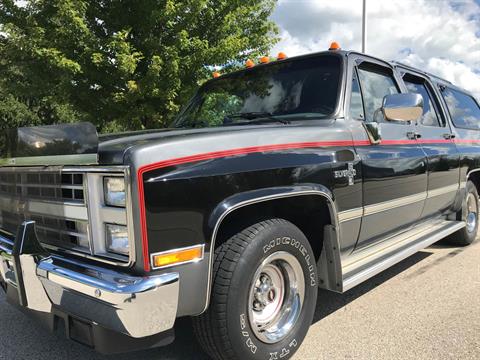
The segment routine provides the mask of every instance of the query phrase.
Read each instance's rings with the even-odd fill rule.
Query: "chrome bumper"
[[[136,338],[151,336],[173,328],[176,317],[179,291],[179,274],[174,272],[150,277],[136,277],[99,267],[88,265],[49,254],[43,249],[36,239],[33,222],[25,222],[20,229],[14,242],[0,235],[0,279],[6,291],[10,286],[18,292],[18,301],[22,307],[38,312],[53,314],[54,308],[91,323]]]

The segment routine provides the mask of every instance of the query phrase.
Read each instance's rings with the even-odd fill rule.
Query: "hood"
[[[133,147],[143,145],[150,142],[167,141],[186,137],[191,138],[200,137],[208,134],[246,130],[246,127],[222,127],[220,128],[183,129],[167,129],[143,131],[138,131],[123,133],[103,135],[99,136],[98,159],[99,164],[108,165],[119,165],[124,163],[124,156],[127,151]]]
[[[271,124],[219,127],[195,129],[166,129],[138,131],[101,135],[97,135],[95,126],[89,123],[76,123],[59,125],[19,128],[0,134],[0,166],[72,165],[120,165],[124,164],[126,153],[133,148],[152,143],[160,143],[186,139],[192,141],[218,133],[225,133],[248,132],[263,129],[283,127],[285,125]],[[328,126],[334,119],[328,120],[324,119],[314,126]]]

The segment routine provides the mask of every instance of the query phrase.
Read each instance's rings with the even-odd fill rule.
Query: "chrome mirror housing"
[[[423,99],[421,95],[416,93],[402,93],[398,94],[386,95],[383,100],[382,108],[381,109],[386,120],[393,121],[414,121],[420,118],[423,113]]]

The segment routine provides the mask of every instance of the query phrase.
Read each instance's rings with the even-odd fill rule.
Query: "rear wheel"
[[[478,231],[479,221],[479,199],[477,190],[472,181],[468,181],[466,185],[466,192],[462,207],[461,213],[458,214],[459,218],[465,222],[466,226],[461,230],[452,235],[449,240],[453,243],[464,246],[472,243],[476,239]]]
[[[293,355],[303,340],[311,323],[316,305],[317,291],[317,274],[315,258],[309,243],[303,233],[293,223],[280,219],[273,219],[257,223],[232,237],[215,250],[214,280],[210,305],[205,313],[194,319],[194,330],[204,350],[214,359],[287,359]]]

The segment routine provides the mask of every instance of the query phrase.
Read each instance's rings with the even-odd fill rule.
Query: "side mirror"
[[[423,113],[423,98],[420,94],[414,93],[402,93],[398,94],[386,95],[383,100],[382,108],[381,109],[386,120],[393,121],[414,121],[420,118]]]

